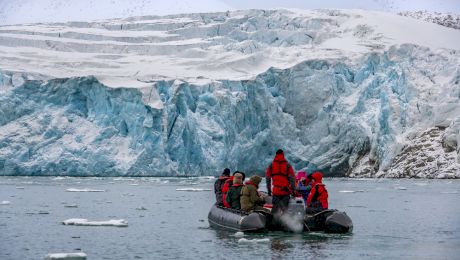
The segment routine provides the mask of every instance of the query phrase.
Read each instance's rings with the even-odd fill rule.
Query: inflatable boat
[[[213,205],[208,215],[208,220],[211,227],[233,231],[240,231],[245,232],[250,231],[255,232],[265,230],[267,222],[267,217],[265,213],[259,212],[254,211],[249,213],[237,210],[221,207],[222,206]]]
[[[318,210],[305,209],[303,198],[296,198],[290,200],[288,209],[283,218],[276,218],[270,214],[271,205],[267,205],[267,211],[259,211],[245,212],[213,205],[208,215],[208,219],[210,226],[214,228],[225,229],[231,231],[240,231],[245,232],[252,231],[277,230],[283,230],[296,232],[305,231],[323,231],[327,233],[348,233],[353,231],[353,224],[351,219],[346,213],[334,209]],[[288,224],[282,219],[288,219]]]

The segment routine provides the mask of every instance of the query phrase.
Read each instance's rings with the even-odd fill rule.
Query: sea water
[[[214,179],[209,177],[193,178],[112,178],[22,177],[0,177],[0,201],[6,203],[0,203],[0,259],[43,259],[48,253],[71,252],[85,252],[89,259],[256,259],[303,258],[357,259],[361,258],[384,259],[460,259],[460,180],[325,179],[329,194],[329,207],[345,211],[353,220],[355,230],[350,234],[325,234],[320,232],[296,234],[283,232],[249,233],[244,234],[211,229],[207,220],[207,214],[214,200],[213,185]],[[128,223],[128,227],[94,226],[65,226],[62,221],[73,218],[80,218],[92,221],[105,221],[113,219],[123,219]]]

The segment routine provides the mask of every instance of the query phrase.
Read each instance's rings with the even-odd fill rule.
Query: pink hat
[[[303,171],[299,171],[296,176],[296,179],[297,181],[301,179],[301,178],[305,178],[307,177],[307,173]]]

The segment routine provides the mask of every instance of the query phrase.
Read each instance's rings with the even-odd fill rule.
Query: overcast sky
[[[0,0],[0,24],[11,24],[45,22],[84,21],[112,18],[148,15],[160,15],[195,12],[223,11],[241,9],[269,9],[281,7],[286,8],[315,9],[322,8],[340,8],[365,9],[395,12],[407,10],[427,10],[431,11],[460,13],[460,0],[165,0],[50,0]]]

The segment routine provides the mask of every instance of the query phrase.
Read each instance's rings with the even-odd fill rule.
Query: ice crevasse
[[[145,176],[176,176],[217,175],[225,167],[250,173],[263,173],[278,148],[284,149],[288,159],[296,170],[323,170],[327,176],[367,176],[453,178],[460,177],[459,163],[460,121],[460,52],[455,50],[429,48],[414,44],[395,44],[383,50],[379,49],[348,58],[346,54],[317,56],[302,60],[291,66],[280,68],[272,67],[248,79],[214,79],[201,82],[190,80],[186,77],[155,79],[142,86],[110,87],[96,76],[44,77],[25,71],[6,69],[0,70],[0,175]],[[315,40],[296,31],[293,37],[279,44],[280,30],[298,30],[302,23],[284,26],[285,11],[272,11],[253,19],[250,12],[215,30],[206,24],[203,28],[182,27],[194,22],[183,22],[179,25],[158,23],[149,27],[174,29],[176,34],[211,34],[215,42],[231,41],[226,47],[236,49],[252,57],[263,45],[278,44],[276,48],[299,44],[313,45],[327,42],[328,32],[338,24],[331,18],[304,23],[315,28],[326,21],[329,25],[315,35]],[[97,37],[86,33],[67,33],[61,36],[80,37],[79,41],[63,43],[58,39],[51,47],[63,52],[68,48],[74,48],[83,53],[82,39]],[[10,36],[15,31],[8,27],[8,32],[0,36],[0,42],[9,48],[21,37],[21,43],[35,45],[28,35]],[[106,49],[121,51],[124,47],[143,52],[157,50],[153,47],[145,49],[129,43],[125,45],[106,41]],[[214,50],[210,43],[191,42],[192,49],[182,52],[189,56],[199,47],[205,50]],[[232,21],[232,14],[221,13],[215,21]],[[359,25],[359,38],[370,30]],[[253,26],[256,33],[229,30],[234,27],[249,31]],[[225,33],[237,39],[229,40],[219,35]],[[46,45],[51,41],[44,40],[36,44]],[[267,31],[260,31],[257,26],[266,26]],[[272,27],[276,27],[277,37],[273,34]],[[137,36],[128,39],[141,41]],[[19,59],[9,57],[13,63]],[[98,48],[95,43],[90,48]]]
[[[26,75],[1,73],[0,120],[0,171],[7,175],[49,175],[53,174],[82,175],[200,175],[214,174],[224,167],[252,172],[263,171],[277,148],[285,148],[288,158],[296,169],[321,169],[329,175],[341,176],[354,173],[354,166],[366,164],[376,172],[387,170],[394,158],[401,150],[407,135],[415,134],[417,130],[437,125],[451,132],[449,139],[457,153],[460,91],[460,73],[455,61],[415,45],[401,45],[381,54],[374,53],[363,56],[359,63],[345,63],[339,60],[307,60],[287,69],[270,69],[251,80],[236,81],[224,80],[198,85],[178,80],[153,82],[151,87],[142,89],[106,87],[93,77],[79,77],[48,80],[28,80]],[[436,81],[437,69],[441,75],[449,74],[453,77],[440,77],[444,82]],[[23,83],[14,86],[14,77],[23,77]]]

